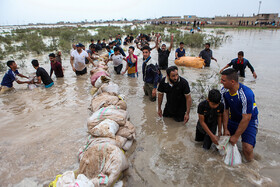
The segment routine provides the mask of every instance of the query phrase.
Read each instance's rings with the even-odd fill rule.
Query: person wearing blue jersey
[[[30,81],[21,81],[17,78],[20,77],[22,77],[28,79],[28,77],[23,75],[19,73],[17,69],[17,65],[15,61],[13,60],[9,60],[7,63],[7,65],[10,69],[8,71],[4,76],[1,82],[0,90],[0,94],[3,93],[5,93],[13,89],[13,83],[15,80],[18,84],[22,84],[26,83],[28,84],[32,82]]]
[[[238,54],[238,58],[233,59],[233,60],[223,68],[221,69],[220,73],[224,71],[227,68],[232,66],[234,70],[235,69],[238,72],[241,77],[245,77],[245,70],[247,66],[248,66],[248,67],[251,71],[252,73],[254,78],[256,79],[257,77],[257,75],[253,67],[250,63],[245,57],[244,59],[244,53],[243,51],[239,51]]]
[[[179,59],[180,57],[184,57],[185,55],[184,43],[182,42],[180,42],[180,47],[176,49],[175,54],[175,59]]]
[[[253,157],[254,157],[253,152],[256,142],[256,136],[258,129],[258,111],[256,103],[254,94],[252,90],[246,86],[238,82],[238,75],[236,71],[232,68],[228,68],[221,73],[221,82],[223,85],[222,92],[222,100],[225,107],[223,115],[224,135],[229,135],[231,136],[229,141],[232,145],[236,144],[241,135],[242,141],[242,149],[245,157],[247,161],[252,161]]]

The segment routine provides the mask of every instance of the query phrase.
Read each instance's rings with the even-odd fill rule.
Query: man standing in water
[[[51,63],[51,67],[50,76],[51,77],[53,73],[54,72],[57,78],[62,77],[64,77],[62,66],[60,62],[56,61],[56,58],[54,53],[50,53],[52,54],[49,54],[49,59]]]
[[[176,66],[172,66],[166,69],[167,76],[162,79],[159,85],[158,90],[158,115],[161,117],[170,117],[174,119],[175,121],[179,122],[184,121],[185,124],[189,121],[189,117],[190,109],[192,102],[189,85],[187,80],[182,77],[181,78],[178,74],[178,69]],[[164,93],[166,93],[167,102],[166,103],[163,114],[161,107],[163,99]]]
[[[152,102],[156,101],[156,92],[157,86],[159,79],[159,71],[157,63],[156,63],[151,59],[150,52],[151,51],[150,47],[146,46],[145,45],[142,49],[143,55],[143,60],[142,69],[144,85],[143,90],[144,88],[145,95],[149,96],[150,101],[152,101]]]
[[[210,43],[206,43],[205,45],[205,49],[200,52],[199,57],[202,57],[200,58],[204,59],[205,63],[205,67],[210,67],[211,59],[215,60],[217,63],[217,59],[214,58],[212,52],[212,50],[210,48]]]
[[[128,77],[136,78],[135,77],[137,76],[138,78],[137,63],[138,59],[136,55],[133,54],[135,49],[133,46],[130,46],[128,51],[129,55],[126,57],[126,61],[127,63],[126,68],[124,72],[121,73],[124,74],[125,74],[127,70],[128,74],[127,72]]]
[[[253,67],[248,60],[244,58],[244,53],[243,51],[239,51],[238,54],[238,58],[233,59],[232,61],[223,68],[221,69],[220,73],[221,73],[227,68],[231,66],[233,66],[233,70],[234,68],[238,73],[239,71],[239,73],[241,77],[245,77],[245,68],[248,66],[252,73],[254,78],[256,79],[257,77],[257,75]]]
[[[175,59],[179,59],[181,57],[185,56],[185,54],[184,43],[182,42],[180,42],[180,47],[176,49],[175,55]]]
[[[86,63],[85,62],[85,58],[87,58],[89,62],[90,62],[95,66],[91,58],[89,57],[87,52],[85,52],[82,48],[83,46],[80,42],[77,46],[76,44],[77,50],[74,50],[71,54],[70,62],[73,70],[76,74],[77,75],[82,75],[87,73]]]
[[[0,90],[0,94],[7,92],[13,89],[13,82],[15,81],[19,84],[30,83],[30,81],[22,81],[18,80],[17,76],[25,78],[29,79],[28,78],[28,77],[23,75],[19,73],[17,69],[17,65],[15,61],[11,60],[7,62],[7,66],[10,68],[6,74],[4,76],[2,80]]]
[[[166,51],[166,44],[162,44],[162,46],[160,49],[158,46],[158,40],[159,34],[157,37],[156,42],[156,46],[158,53],[158,57],[159,69],[164,70],[166,70],[168,67],[168,58],[172,48],[173,44],[174,35],[172,33],[171,37],[171,41],[170,46]]]
[[[253,152],[256,142],[256,136],[258,129],[258,111],[257,106],[255,102],[255,98],[254,94],[252,90],[246,86],[238,82],[238,76],[235,70],[231,68],[222,71],[221,82],[224,87],[222,90],[222,100],[225,107],[223,115],[224,135],[229,135],[231,136],[229,141],[232,145],[236,144],[241,135],[242,141],[242,149],[245,157],[247,161],[251,161],[254,157]]]

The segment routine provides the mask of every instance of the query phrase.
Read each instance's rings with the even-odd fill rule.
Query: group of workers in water
[[[129,77],[135,78],[138,77],[138,57],[134,53],[135,49],[133,42],[136,42],[136,47],[142,51],[143,58],[142,65],[142,74],[144,83],[143,90],[152,102],[158,100],[158,115],[160,116],[173,118],[175,121],[187,123],[190,118],[190,112],[192,103],[191,90],[188,81],[178,74],[178,68],[175,66],[169,66],[168,58],[172,49],[174,36],[171,34],[170,45],[167,49],[166,44],[161,44],[161,39],[160,34],[155,34],[150,35],[140,34],[134,39],[133,35],[127,35],[124,41],[124,45],[130,45],[127,57],[121,46],[122,42],[121,36],[117,35],[114,41],[111,36],[107,45],[105,39],[96,43],[92,40],[87,51],[84,45],[80,43],[73,46],[70,57],[70,62],[72,69],[77,76],[82,75],[87,73],[87,63],[91,63],[95,66],[94,60],[98,59],[98,52],[104,47],[108,54],[108,59],[104,61],[106,64],[112,61],[116,74],[125,74]],[[212,143],[217,144],[220,136],[225,135],[231,136],[229,141],[234,145],[241,136],[243,153],[247,161],[253,160],[253,152],[256,142],[256,136],[258,129],[258,111],[253,91],[249,88],[239,82],[239,76],[245,77],[245,69],[247,65],[256,79],[257,75],[253,67],[248,60],[244,58],[244,51],[239,51],[236,58],[220,70],[223,87],[221,91],[214,89],[210,90],[207,99],[199,103],[197,111],[198,115],[198,120],[196,130],[195,141],[203,141],[203,148],[210,149]],[[61,53],[56,54],[49,54],[50,66],[50,76],[45,69],[39,66],[38,60],[32,60],[32,65],[36,70],[36,79],[32,79],[19,73],[16,62],[11,60],[6,63],[9,69],[2,79],[0,92],[4,93],[12,89],[14,80],[19,84],[42,84],[47,88],[52,87],[54,83],[51,77],[53,72],[57,78],[64,76],[61,57]],[[205,62],[205,67],[210,67],[211,60],[218,60],[213,57],[213,53],[210,47],[210,43],[206,43],[205,48],[199,53],[199,57],[203,58]],[[175,52],[175,59],[179,59],[187,55],[182,41]],[[156,60],[151,57],[151,52],[154,48],[158,51],[158,59]],[[162,104],[164,95],[166,95],[166,104],[162,112]],[[155,40],[155,46],[151,48],[149,42]],[[21,77],[29,79],[28,81],[22,81],[17,78]],[[126,66],[123,72],[123,60],[126,61]],[[163,77],[161,71],[166,70],[166,76]],[[219,133],[216,134],[217,128]]]

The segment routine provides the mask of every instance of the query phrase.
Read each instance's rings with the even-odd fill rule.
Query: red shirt
[[[51,70],[50,75],[51,77],[54,70],[54,72],[57,78],[58,77],[64,77],[64,76],[61,63],[59,62],[51,62]]]

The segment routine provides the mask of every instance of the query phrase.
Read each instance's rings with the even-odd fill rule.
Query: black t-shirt
[[[165,110],[166,110],[171,114],[178,115],[182,114],[186,112],[186,99],[185,95],[190,93],[190,88],[187,80],[181,77],[179,77],[179,81],[173,85],[170,84],[166,76],[161,81],[158,88],[158,91],[162,93],[166,93],[167,102],[165,106]]]
[[[46,85],[48,85],[52,83],[53,81],[49,75],[44,68],[40,67],[39,66],[36,72],[36,76],[39,77],[40,75],[42,82]]]
[[[168,59],[170,52],[171,51],[167,50],[163,51],[163,50],[159,48],[158,51],[158,58],[159,66],[160,68],[162,67],[166,67],[167,69],[168,65]]]
[[[224,110],[224,106],[221,102],[217,108],[213,109],[209,106],[209,102],[206,100],[203,101],[199,103],[197,113],[203,115],[204,115],[204,121],[210,129],[211,128],[218,125],[218,114],[222,114]],[[202,128],[199,122],[198,120],[198,125],[201,129]]]

